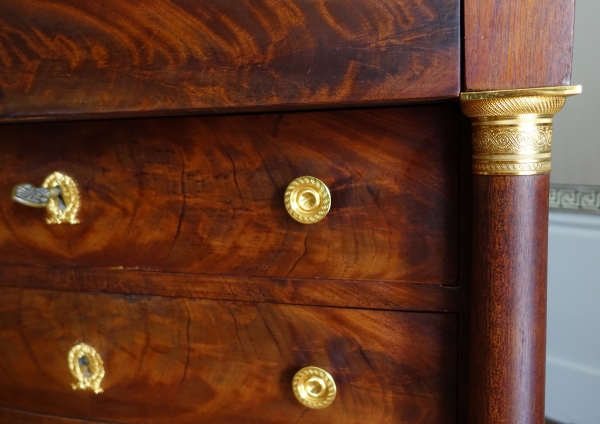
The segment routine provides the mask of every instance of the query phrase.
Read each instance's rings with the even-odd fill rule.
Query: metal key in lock
[[[62,203],[62,207],[64,210],[64,202],[60,197],[61,191],[60,187],[47,188],[41,187],[36,187],[30,184],[20,184],[13,189],[12,198],[17,202],[32,207],[45,208],[51,198],[58,198],[60,203]]]
[[[76,217],[80,206],[80,201],[78,189],[73,179],[66,175],[58,172],[55,172],[46,178],[41,187],[36,187],[30,184],[21,184],[16,186],[13,190],[12,195],[12,199],[17,202],[31,207],[44,208],[48,211],[49,216],[46,220],[48,224],[60,224],[64,223],[75,224],[80,223]]]

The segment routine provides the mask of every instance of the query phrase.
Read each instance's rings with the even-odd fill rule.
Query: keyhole
[[[66,209],[66,205],[63,197],[62,192],[58,194],[57,198],[58,202],[58,206],[60,210],[64,211]],[[60,190],[60,189],[58,186],[57,188]]]
[[[88,357],[85,355],[79,358],[78,362],[85,378],[89,378],[93,375],[92,374],[89,369],[89,365],[90,361]]]

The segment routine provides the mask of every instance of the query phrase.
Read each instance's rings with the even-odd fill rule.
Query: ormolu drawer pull
[[[284,197],[284,202],[287,210],[291,217],[297,221],[304,224],[309,224],[319,222],[326,216],[330,209],[331,203],[330,193],[328,187],[320,180],[314,177],[308,176],[302,176],[292,181],[287,188]]]
[[[21,184],[16,186],[13,190],[12,197],[16,202],[33,207],[45,207],[48,212],[49,216],[46,220],[48,224],[60,224],[64,223],[75,224],[79,223],[76,217],[80,204],[79,192],[74,181],[68,176],[58,172],[55,172],[46,178],[41,187],[36,187],[30,184]]]
[[[321,409],[327,407],[335,400],[337,390],[335,383],[331,375],[322,369],[317,367],[310,366],[301,369],[295,374],[292,385],[294,393],[299,402],[311,409]]]
[[[72,347],[68,355],[68,362],[71,373],[77,381],[72,384],[73,391],[79,389],[83,390],[90,390],[97,394],[104,392],[100,385],[105,373],[102,359],[95,349],[89,345],[81,343]]]

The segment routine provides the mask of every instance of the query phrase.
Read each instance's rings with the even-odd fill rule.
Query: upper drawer
[[[0,164],[0,212],[0,262],[5,263],[125,268],[209,274],[266,277],[387,280],[452,284],[457,281],[459,186],[458,139],[458,107],[453,105],[364,110],[187,118],[174,118],[6,125],[2,129]],[[39,184],[56,170],[71,176],[78,185],[81,197],[80,224],[47,225],[44,210],[19,205],[10,199],[11,188],[18,183]],[[294,178],[309,175],[321,179],[331,190],[331,210],[323,221],[306,226],[289,217],[283,200],[286,187]]]
[[[44,117],[50,119],[76,115],[103,116],[125,113],[138,114],[168,114],[215,110],[283,106],[290,107],[456,97],[459,91],[459,0],[218,0],[155,0],[139,1],[105,0],[101,2],[82,0],[5,0],[0,3],[0,120]]]

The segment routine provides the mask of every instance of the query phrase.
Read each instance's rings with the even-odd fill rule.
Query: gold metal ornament
[[[309,176],[302,176],[292,181],[287,188],[284,197],[284,202],[286,209],[291,217],[297,221],[304,224],[312,224],[320,221],[326,216],[330,209],[331,203],[331,196],[328,188],[322,181],[317,178]]]
[[[568,96],[581,93],[581,86],[550,87],[510,90],[503,90],[461,93],[461,109],[472,121],[473,173],[487,175],[530,175],[548,173],[551,167],[552,128],[553,115],[562,109]]]
[[[296,373],[293,379],[292,386],[295,395],[299,402],[311,409],[321,409],[330,405],[334,400],[336,396],[337,390],[335,383],[331,375],[322,369],[317,367],[310,366],[301,369]]]
[[[84,343],[81,343],[71,348],[68,355],[68,363],[71,373],[76,380],[72,385],[73,390],[90,390],[97,394],[102,393],[103,389],[100,386],[101,382],[104,377],[105,373],[103,362],[100,356],[94,348]]]
[[[55,172],[46,178],[42,185],[43,188],[59,187],[61,191],[61,195],[54,198],[50,198],[47,206],[47,210],[50,216],[47,220],[47,224],[60,224],[64,223],[75,224],[79,223],[76,217],[80,204],[79,192],[75,183],[69,176],[58,172]]]
[[[49,216],[45,221],[49,224],[60,224],[64,223],[73,224],[78,224],[77,214],[80,206],[80,199],[78,190],[76,185],[72,178],[59,172],[55,172],[46,178],[41,187],[36,187],[30,184],[22,184],[18,185],[13,189],[12,196],[13,200],[19,203],[32,207],[46,208]]]

